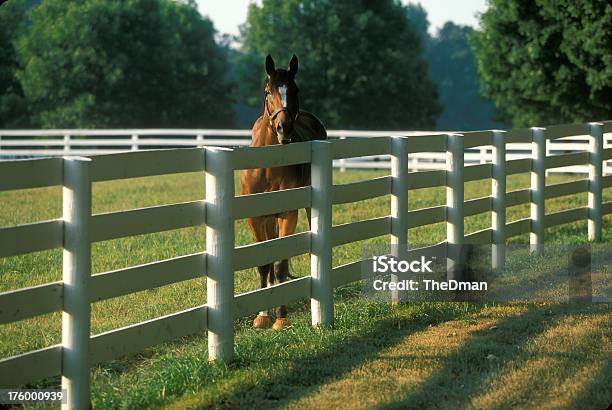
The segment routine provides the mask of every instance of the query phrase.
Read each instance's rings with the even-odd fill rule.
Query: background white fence
[[[211,129],[145,129],[101,130],[57,129],[55,130],[0,130],[0,158],[40,157],[74,155],[86,156],[152,149],[188,147],[219,146],[237,147],[250,145],[251,130]],[[589,139],[587,133],[547,142],[546,149],[547,155],[563,154],[588,150]],[[334,161],[334,166],[341,169],[389,169],[391,165],[390,156],[366,156],[362,157]],[[393,135],[413,136],[422,135],[444,134],[447,132],[415,131],[363,131],[329,130],[328,135],[333,138],[387,137]],[[408,166],[410,170],[416,171],[445,169],[445,153],[438,152],[411,154]],[[492,150],[486,146],[467,150],[464,157],[465,164],[493,163]],[[508,159],[531,158],[531,143],[512,143],[507,146]],[[557,173],[588,173],[588,168],[584,165],[574,165],[553,169]],[[612,147],[612,134],[604,135],[604,148]],[[612,162],[604,164],[604,174],[612,174]]]
[[[229,148],[213,147],[130,152],[83,158],[54,158],[0,162],[0,191],[63,185],[64,218],[0,229],[0,258],[55,248],[64,248],[63,281],[0,293],[0,325],[62,310],[62,343],[0,360],[0,387],[10,387],[61,374],[71,408],[89,408],[89,369],[96,364],[187,335],[208,331],[209,358],[231,360],[234,349],[233,319],[305,298],[311,298],[312,325],[330,326],[334,322],[332,288],[359,280],[361,260],[333,268],[331,257],[332,247],[389,234],[391,243],[402,245],[399,252],[407,252],[407,230],[439,222],[447,222],[447,241],[419,250],[442,250],[453,265],[457,257],[448,245],[468,243],[492,244],[492,267],[503,268],[505,240],[527,232],[535,249],[541,249],[547,227],[588,219],[588,239],[600,240],[603,215],[612,213],[612,201],[602,203],[602,189],[612,187],[612,175],[602,176],[602,162],[612,159],[612,148],[603,148],[603,133],[612,131],[612,122],[514,130],[400,137],[362,138],[312,142],[260,148]],[[207,277],[207,299],[200,306],[100,334],[90,335],[90,303],[199,277]],[[195,171],[206,173],[206,200],[91,215],[91,184],[101,181]],[[206,224],[206,251],[137,266],[91,275],[90,244],[95,242]],[[312,206],[312,230],[277,239],[234,247],[234,220],[268,214]],[[311,163],[313,185],[295,189],[235,197],[234,170],[276,166]],[[311,275],[265,289],[234,295],[234,272],[311,252]],[[332,160],[390,154],[391,175],[342,185],[332,184]],[[332,227],[332,205],[359,201],[391,194],[390,215]],[[408,211],[408,195],[411,190],[445,185],[447,192],[447,205]],[[589,179],[544,186],[546,169],[585,164],[589,171]],[[546,145],[560,138],[588,134],[588,151],[547,156]],[[546,214],[544,200],[581,192],[588,192],[588,206]],[[412,155],[433,152],[445,155],[445,169],[408,173],[407,163]],[[493,178],[491,196],[464,201],[463,182]],[[492,227],[466,235],[462,224],[465,217],[492,211]],[[484,146],[492,152],[493,162],[465,166],[466,150]],[[505,192],[506,175],[531,172],[531,188]],[[505,208],[531,202],[531,217],[505,223]],[[505,153],[508,143],[531,144],[532,158],[514,159]]]

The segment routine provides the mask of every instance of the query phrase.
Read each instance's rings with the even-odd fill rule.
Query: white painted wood
[[[92,215],[91,228],[91,236],[92,242],[106,241],[123,237],[153,233],[176,229],[204,225],[205,219],[206,205],[204,201],[194,201],[182,203],[158,206]]]
[[[62,181],[63,166],[61,158],[48,158],[44,159],[19,160],[5,161],[0,161],[0,191],[23,189],[61,185]]]
[[[362,279],[361,270],[362,266],[360,265],[363,263],[371,263],[373,258],[369,258],[361,261],[357,261],[338,266],[332,269],[332,285],[334,288],[340,286],[348,284]]]
[[[532,164],[532,158],[524,158],[526,159],[507,160],[506,165],[506,175],[511,175],[521,173],[525,173],[530,172],[532,167],[531,162]]]
[[[133,152],[125,152],[117,154],[103,155],[96,156],[93,160],[91,174],[93,182],[167,174],[203,171],[203,165],[201,159],[203,150],[195,148],[188,148],[186,149],[156,150]]]
[[[90,409],[90,357],[89,352],[90,316],[91,245],[90,234],[91,206],[91,187],[90,172],[91,158],[64,158],[63,195],[64,242],[63,261],[63,304],[62,327],[62,389],[66,390],[67,404],[62,404],[62,408],[71,409]]]
[[[0,257],[5,257],[18,255],[26,253],[47,250],[61,247],[63,242],[63,219],[52,220],[3,228],[0,228]]]
[[[506,134],[506,144],[515,143],[531,143],[532,139],[531,130],[530,128],[522,128],[520,129],[516,129],[508,130]]]
[[[206,253],[197,253],[169,259],[96,274],[92,276],[90,297],[91,302],[99,301],[108,299],[187,280],[204,277],[206,272]]]
[[[309,186],[297,188],[239,196],[235,198],[234,211],[234,217],[237,219],[243,219],[249,217],[255,217],[265,215],[273,215],[281,212],[302,209],[310,206],[310,192],[311,188]]]
[[[588,207],[580,207],[561,211],[545,215],[544,221],[544,225],[546,228],[558,225],[574,222],[579,220],[588,218]]]
[[[41,285],[4,292],[0,293],[0,324],[5,324],[52,312],[61,311],[63,306],[63,285],[61,281]]]
[[[312,194],[311,231],[311,313],[313,326],[333,326],[334,320],[334,315],[332,277],[332,196],[333,178],[332,169],[333,149],[339,142],[332,143],[325,141],[314,141],[311,146],[312,150],[311,176]],[[384,142],[388,144],[388,140],[380,139]]]
[[[471,244],[476,244],[487,245],[492,243],[492,235],[493,231],[490,227],[482,230],[477,231],[464,235],[464,243]]]
[[[486,147],[480,147],[480,151],[479,154],[480,158],[480,162],[481,164],[485,164],[487,163],[488,155],[488,151]],[[464,159],[468,160],[467,159],[467,154],[464,154]]]
[[[485,212],[492,211],[492,197],[488,196],[487,197],[483,197],[469,200],[465,201],[463,207],[464,217],[475,215]]]
[[[194,136],[199,134],[205,136],[221,136],[250,137],[252,133],[250,129],[175,129],[42,129],[40,130],[4,130],[0,131],[0,135],[7,136],[30,137],[51,136],[62,137],[67,134],[78,136],[129,136],[133,135],[146,136]]]
[[[175,340],[181,337],[203,332],[207,329],[207,306],[204,305],[188,309],[136,324],[95,335],[91,337],[91,364],[93,365],[143,350],[149,347],[165,342]],[[231,319],[226,320],[231,323]]]
[[[589,180],[585,179],[583,180],[579,180],[555,184],[545,186],[545,199],[549,199],[558,197],[580,193],[588,191]]]
[[[68,155],[70,151],[70,135],[64,135],[63,139],[64,143],[63,149],[65,154]]]
[[[274,239],[236,247],[233,254],[233,269],[237,271],[267,264],[279,260],[287,259],[291,257],[307,253],[310,251],[311,236],[311,232],[303,232]]]
[[[333,186],[332,195],[332,201],[333,205],[355,202],[369,199],[390,194],[391,192],[391,176],[384,176],[367,180]]]
[[[346,244],[360,241],[380,236],[391,234],[391,224],[392,218],[389,216],[384,216],[365,220],[337,225],[332,227],[331,232],[331,246],[334,247]]]
[[[307,163],[311,160],[310,142],[304,142],[285,145],[280,144],[262,147],[246,147],[236,148],[233,153],[232,166],[236,169],[261,168],[267,168],[291,165]]]
[[[447,255],[447,279],[456,279],[457,265],[461,265],[461,248],[464,238],[464,213],[463,209],[464,199],[464,164],[463,157],[464,153],[463,140],[463,136],[458,134],[447,134],[447,170],[446,174],[447,224],[447,242],[448,246]]]
[[[408,139],[405,137],[391,137],[391,163],[392,181],[390,237],[391,250],[391,254],[399,259],[406,259],[408,247]],[[406,300],[407,293],[396,290],[392,290],[391,299],[391,303],[397,303],[401,300]],[[401,278],[395,274],[391,274],[391,281],[397,283]]]
[[[205,148],[203,160],[205,164],[206,206],[207,299],[208,313],[208,348],[209,360],[231,361],[234,354],[234,330],[233,326],[234,268],[231,262],[233,258],[235,240],[233,207],[234,203],[234,177],[233,150],[220,148]]]
[[[339,160],[340,168],[340,172],[345,172],[346,170],[345,164],[346,160],[347,159],[343,158]],[[341,141],[342,140],[346,139],[346,135],[343,135],[339,137]]]
[[[513,206],[530,203],[531,199],[531,191],[528,187],[527,189],[522,189],[511,191],[506,193],[506,209]]]
[[[297,279],[288,281],[264,288],[240,294],[234,297],[235,306],[234,310],[235,318],[239,318],[282,305],[286,305],[300,299],[310,298],[311,294],[311,278],[308,276]]]
[[[417,210],[408,211],[408,228],[410,229],[431,224],[443,222],[446,220],[446,205],[417,209]]]
[[[506,222],[506,202],[507,198],[506,187],[506,143],[505,138],[507,134],[503,131],[495,131],[492,137],[493,147],[492,154],[493,158],[492,177],[492,194],[491,203],[492,217],[491,221],[492,231],[491,235],[492,249],[491,263],[493,271],[500,271],[504,269],[505,264],[506,232],[505,234]]]
[[[492,166],[491,162],[486,164],[483,164],[467,166],[464,166],[463,177],[464,175],[464,182],[491,178],[492,174]]]
[[[578,153],[559,154],[548,157],[545,157],[545,165],[547,169],[552,168],[566,167],[576,165],[582,165],[588,162],[589,152],[576,152]]]
[[[532,130],[533,139],[532,146],[531,188],[531,200],[530,211],[531,219],[530,248],[532,252],[539,255],[543,254],[544,233],[545,199],[544,193],[545,189],[546,151],[546,129],[534,127]]]
[[[440,186],[444,186],[446,182],[446,170],[436,170],[432,171],[412,172],[408,174],[408,184],[409,190],[412,190]]]
[[[412,136],[409,137],[408,147],[409,153],[434,152],[444,152],[446,148],[446,136],[443,134],[434,135]]]
[[[464,137],[464,147],[465,149],[474,147],[492,145],[494,130],[486,130],[484,131],[478,131],[460,132]],[[482,150],[479,155],[483,155]],[[485,147],[481,149],[486,149]]]
[[[333,140],[332,145],[332,151],[333,159],[339,159],[372,155],[383,155],[390,154],[391,150],[390,143],[390,137],[382,137],[380,138],[373,138],[369,139],[365,138],[348,138],[340,140]]]
[[[135,134],[131,136],[132,145],[131,146],[132,151],[137,151],[139,146],[138,141],[138,135]]]
[[[600,241],[602,234],[602,214],[601,210],[602,196],[602,166],[603,136],[601,123],[590,123],[590,139],[588,160],[589,164],[588,199],[588,241]]]
[[[531,228],[531,218],[525,218],[507,223],[505,231],[506,233],[506,239],[516,236],[521,234],[530,232]]]
[[[0,384],[3,388],[20,387],[28,383],[34,382],[44,378],[53,377],[61,374],[62,368],[62,346],[59,344],[44,348],[31,351],[18,355],[0,359]]]
[[[546,138],[552,140],[564,137],[573,136],[584,135],[588,135],[590,131],[588,124],[561,124],[559,125],[554,125],[546,127]]]

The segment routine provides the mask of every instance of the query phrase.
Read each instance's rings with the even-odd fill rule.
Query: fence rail
[[[226,148],[212,147],[128,152],[83,158],[32,159],[0,162],[0,191],[59,185],[63,185],[64,218],[0,229],[0,258],[55,248],[64,247],[64,273],[62,281],[0,293],[0,323],[11,323],[47,313],[62,311],[63,343],[0,360],[0,387],[14,386],[61,374],[63,387],[67,389],[70,408],[89,408],[89,368],[97,363],[140,351],[152,345],[208,330],[209,359],[231,360],[235,346],[232,319],[304,298],[311,298],[312,325],[330,326],[334,323],[332,289],[360,279],[360,261],[332,267],[332,247],[389,234],[391,243],[401,245],[398,252],[409,254],[406,230],[439,222],[447,222],[447,240],[419,251],[444,250],[451,265],[459,258],[448,245],[468,243],[492,244],[492,268],[502,269],[505,259],[503,249],[507,239],[528,232],[531,245],[541,250],[546,227],[587,219],[589,240],[601,240],[602,215],[612,213],[612,202],[602,203],[602,189],[612,186],[612,175],[603,176],[603,162],[610,158],[610,148],[604,148],[603,133],[610,131],[611,122],[531,129],[422,136],[363,138],[312,142],[260,148]],[[207,277],[207,304],[151,320],[96,335],[90,335],[90,303],[199,277]],[[203,170],[206,177],[206,200],[91,215],[91,184],[100,181]],[[91,242],[199,225],[206,225],[206,252],[91,275]],[[235,247],[234,220],[306,206],[312,207],[312,231],[243,246]],[[234,169],[276,166],[302,163],[311,163],[312,186],[277,192],[234,196]],[[306,253],[311,253],[311,275],[241,295],[234,295],[234,271]],[[332,185],[332,164],[334,160],[391,154],[391,175],[342,185]],[[332,226],[332,206],[391,194],[389,216]],[[407,200],[410,190],[436,186],[446,186],[447,205],[408,211]],[[543,181],[548,167],[585,164],[590,174],[588,179],[546,186]],[[551,155],[546,143],[588,131],[586,153]],[[545,199],[587,191],[589,206],[545,214]],[[409,173],[409,155],[439,150],[444,157],[444,169]],[[492,195],[465,201],[463,194],[464,182],[492,178]],[[465,235],[464,217],[492,211],[491,228]],[[520,172],[531,172],[531,188],[506,192],[505,176]],[[509,222],[505,220],[506,207],[531,202],[531,217]],[[492,162],[467,166],[468,149],[484,146],[491,154]],[[516,142],[530,146],[531,158],[508,160],[507,146]]]
[[[0,130],[0,159],[41,157],[73,155],[78,156],[106,155],[116,153],[167,148],[218,146],[232,147],[249,146],[251,130],[245,129],[134,129],[101,130],[81,129],[51,129],[47,130]],[[358,138],[387,137],[397,135],[426,138],[414,138],[409,148],[410,157],[408,165],[410,170],[417,171],[446,169],[445,132],[417,131],[373,131],[351,130],[328,130],[328,136],[344,140]],[[590,132],[588,124],[566,124],[549,127],[546,148],[547,155],[568,154],[588,150]],[[464,148],[469,149],[464,156],[465,165],[493,163],[493,149],[485,146],[492,143],[493,131],[472,131],[460,133],[464,136]],[[335,157],[334,167],[342,169],[391,169],[390,153],[383,150],[379,155],[348,155],[343,158]],[[508,159],[529,159],[533,156],[529,128],[508,131],[506,137]],[[546,172],[563,173],[589,173],[588,167],[577,157],[569,157],[567,161]],[[604,149],[602,153],[604,161],[612,159],[612,126],[604,121]],[[603,163],[603,174],[612,174],[612,161]]]

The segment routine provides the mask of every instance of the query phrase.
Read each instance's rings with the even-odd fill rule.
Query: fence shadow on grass
[[[360,365],[376,357],[381,351],[396,345],[409,336],[424,330],[431,325],[435,325],[454,319],[459,316],[457,309],[448,308],[442,310],[437,314],[428,315],[416,320],[409,315],[380,320],[369,330],[357,336],[339,340],[319,352],[283,362],[283,368],[277,372],[270,372],[270,376],[252,382],[236,383],[234,389],[216,394],[213,402],[199,402],[197,408],[215,408],[219,407],[238,408],[264,407],[268,409],[278,408],[286,405],[288,400],[293,401],[315,390],[326,383],[338,378]],[[270,353],[270,361],[279,360],[278,354]],[[290,345],[285,349],[291,349]]]
[[[467,408],[478,407],[471,401],[475,397],[484,393],[489,379],[502,376],[497,372],[509,364],[515,369],[520,369],[531,358],[526,350],[531,341],[556,325],[568,314],[589,314],[588,305],[563,304],[547,307],[537,307],[531,304],[525,313],[497,321],[495,330],[488,328],[474,332],[466,342],[454,353],[446,358],[442,367],[431,376],[396,401],[381,405],[376,409],[383,410],[400,409]],[[604,376],[603,380],[593,380],[590,389],[606,389],[609,382]],[[575,356],[565,358],[568,366],[580,363]],[[511,401],[506,403],[497,403],[496,406],[507,407],[517,406],[519,404]],[[585,404],[576,402],[577,408]],[[611,373],[608,366],[607,374]],[[551,387],[544,385],[544,389]]]

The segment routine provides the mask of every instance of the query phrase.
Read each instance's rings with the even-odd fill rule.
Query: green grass
[[[309,302],[302,301],[289,306],[293,328],[280,332],[250,330],[250,317],[237,320],[236,362],[228,366],[207,363],[206,336],[196,336],[152,348],[138,355],[109,362],[93,369],[93,398],[95,407],[157,407],[174,403],[174,407],[330,407],[326,403],[350,403],[350,407],[401,407],[440,403],[442,407],[555,407],[579,408],[581,397],[595,397],[587,403],[597,409],[611,397],[605,387],[610,381],[610,305],[574,306],[543,304],[490,306],[464,303],[418,303],[393,309],[385,302],[372,302],[358,298],[359,287],[354,285],[335,289],[336,325],[333,331],[315,330],[309,326]],[[92,333],[99,333],[205,303],[205,280],[197,279],[92,304]],[[93,184],[93,213],[201,199],[205,194],[202,174],[183,174]],[[95,273],[202,251],[204,247],[204,228],[191,228],[98,243],[92,246],[93,269]],[[61,217],[61,189],[56,187],[0,193],[0,227]],[[61,279],[61,251],[55,250],[0,259],[0,292]],[[61,314],[55,313],[0,327],[0,358],[55,344],[61,340]],[[334,207],[334,225],[387,215],[391,206],[389,196]],[[546,241],[571,244],[586,242],[586,221],[547,229]],[[409,208],[413,209],[445,204],[445,192],[442,187],[409,192]],[[445,239],[446,224],[436,224],[409,231],[410,246],[431,244]],[[387,243],[387,236],[334,248],[334,266],[360,259],[363,244]],[[235,272],[236,293],[257,289],[259,280],[254,269]],[[547,201],[547,212],[586,205],[586,193]],[[344,183],[385,175],[382,171],[336,172],[333,183]],[[490,180],[466,183],[466,200],[490,194]],[[466,218],[466,233],[490,227],[490,212]],[[306,255],[291,259],[292,274],[300,277],[309,273],[309,260]],[[253,242],[243,220],[236,223],[236,243],[240,245]],[[529,187],[528,174],[508,178],[508,190]],[[508,221],[529,216],[528,204],[508,209]],[[611,217],[604,217],[604,243],[612,243]],[[567,181],[576,177],[554,176],[547,178],[548,184]],[[559,391],[562,379],[572,383],[573,390]],[[527,234],[512,239],[511,243],[527,243]],[[297,230],[308,229],[302,212]],[[612,200],[611,189],[604,191],[604,201]],[[440,332],[460,335],[441,339]],[[39,385],[54,384],[58,380],[47,380]],[[488,325],[500,331],[486,333]],[[488,350],[496,359],[486,359]],[[544,369],[553,369],[543,377]]]

